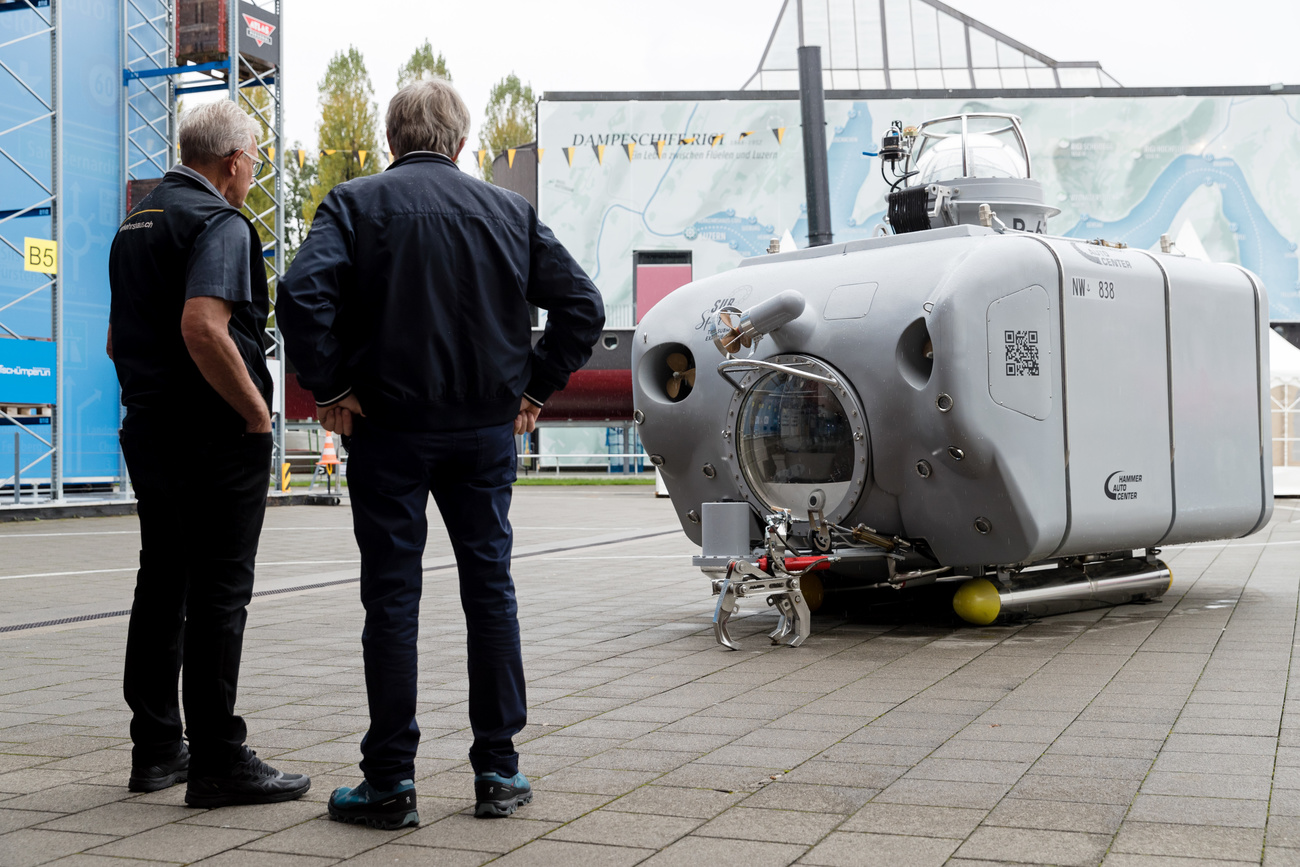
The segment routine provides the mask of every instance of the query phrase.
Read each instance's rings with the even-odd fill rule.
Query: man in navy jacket
[[[393,829],[418,823],[413,780],[419,730],[415,720],[418,618],[428,495],[432,493],[453,543],[468,631],[469,706],[477,817],[508,815],[532,798],[511,740],[526,722],[525,688],[514,589],[509,569],[512,535],[508,514],[516,460],[514,434],[532,431],[543,403],[587,360],[605,322],[601,294],[522,197],[462,174],[455,163],[468,135],[469,111],[449,82],[433,80],[408,85],[391,100],[385,121],[394,162],[382,173],[337,186],[321,203],[306,240],[279,288],[276,313],[301,382],[314,393],[323,425],[346,436],[354,528],[362,556],[361,594],[367,617],[362,638],[371,726],[361,744],[363,784],[334,791],[328,810],[334,819]],[[529,304],[547,310],[546,332],[533,348]]]

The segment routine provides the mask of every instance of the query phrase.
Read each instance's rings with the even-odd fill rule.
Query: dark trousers
[[[512,424],[452,432],[399,433],[359,418],[349,439],[348,479],[355,532],[361,554],[361,597],[367,615],[362,640],[371,725],[361,744],[363,773],[372,785],[384,790],[413,775],[419,736],[416,720],[418,619],[423,572],[421,563],[427,536],[426,506],[431,492],[449,533],[459,569],[459,590],[468,630],[469,717],[474,737],[469,756],[475,771],[513,776],[519,769],[512,739],[526,724],[526,698],[515,594],[509,567],[513,538],[508,516],[516,459]]]
[[[219,771],[232,760],[247,736],[245,723],[234,711],[246,615],[254,580],[254,561],[265,512],[272,444],[270,434],[234,434],[206,444],[180,440],[173,432],[146,433],[123,430],[121,443],[138,502],[141,537],[140,564],[128,631],[124,684],[125,697],[133,713],[131,728],[134,763],[147,765],[175,755],[183,733],[176,686],[183,666],[183,698],[192,769]]]

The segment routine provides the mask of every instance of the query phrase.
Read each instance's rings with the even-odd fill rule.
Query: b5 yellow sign
[[[57,241],[27,237],[24,241],[24,270],[49,274],[57,274]]]

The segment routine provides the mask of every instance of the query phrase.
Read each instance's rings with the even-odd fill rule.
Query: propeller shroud
[[[665,387],[667,395],[671,400],[678,400],[683,398],[687,395],[681,393],[683,382],[687,387],[687,393],[694,387],[696,375],[696,369],[691,366],[691,361],[684,353],[674,352],[667,356],[666,362],[670,370],[670,375]]]

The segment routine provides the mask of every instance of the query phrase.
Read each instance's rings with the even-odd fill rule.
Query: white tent
[[[1270,329],[1270,387],[1272,416],[1274,496],[1300,496],[1300,349]]]

